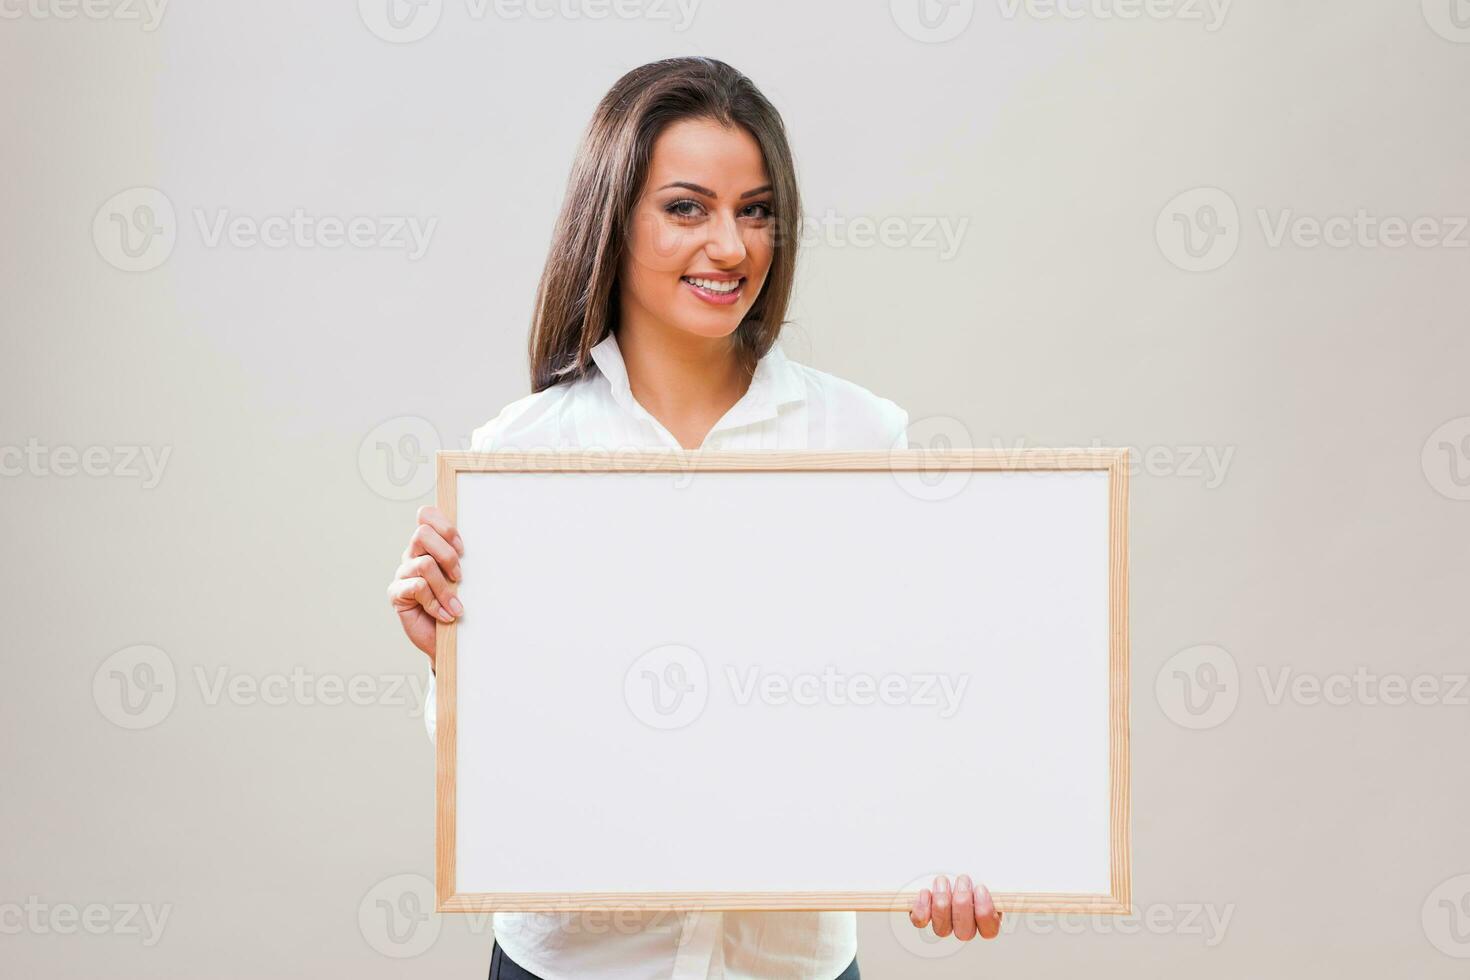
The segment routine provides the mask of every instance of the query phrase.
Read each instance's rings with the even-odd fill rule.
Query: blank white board
[[[465,539],[462,619],[439,632],[439,905],[442,910],[632,908],[906,908],[926,876],[966,873],[987,884],[1002,910],[1126,911],[1129,903],[1126,592],[1126,450],[1030,450],[1017,452],[635,453],[440,454],[440,502]],[[937,804],[955,815],[954,830],[936,831],[926,818]]]

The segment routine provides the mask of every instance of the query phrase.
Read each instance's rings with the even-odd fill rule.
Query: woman
[[[899,406],[852,383],[788,360],[777,343],[794,280],[800,206],[792,158],[779,114],[747,78],[721,61],[681,57],[646,65],[626,74],[601,101],[581,144],[538,291],[530,341],[531,394],[510,404],[472,436],[473,450],[636,447],[680,449],[886,449],[906,447],[907,414]],[[495,914],[491,978],[781,978],[857,980],[856,915],[850,912],[709,912],[593,915]],[[389,592],[409,639],[433,661],[436,621],[451,622],[464,612],[456,593],[464,542],[438,510],[424,507]],[[986,889],[961,874],[952,890],[944,876],[922,891],[909,915],[914,926],[963,940],[997,935],[1001,921]],[[427,719],[432,736],[434,694],[430,688]]]

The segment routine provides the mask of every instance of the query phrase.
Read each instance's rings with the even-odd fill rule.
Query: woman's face
[[[655,141],[646,181],[632,215],[620,276],[620,301],[623,321],[636,317],[663,327],[709,337],[724,337],[734,332],[759,296],[772,261],[774,241],[771,188],[761,152],[754,138],[743,128],[727,128],[712,120],[688,118],[669,125]]]

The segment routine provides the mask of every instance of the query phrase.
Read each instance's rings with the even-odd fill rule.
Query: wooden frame
[[[995,906],[1005,912],[1059,914],[1128,914],[1131,910],[1131,834],[1128,591],[1128,449],[933,450],[816,452],[634,451],[565,450],[530,452],[438,452],[437,457],[437,504],[451,522],[456,522],[458,474],[484,472],[870,470],[896,471],[975,470],[1094,470],[1108,473],[1109,647],[1110,894],[1042,893],[994,893]],[[437,625],[436,895],[438,912],[706,909],[907,911],[918,891],[882,892],[464,893],[456,891],[456,626]]]

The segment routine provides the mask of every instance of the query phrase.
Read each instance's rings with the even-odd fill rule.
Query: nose
[[[710,231],[706,244],[706,252],[712,261],[724,265],[736,265],[745,258],[746,248],[737,222],[733,214],[722,214],[709,224]]]

